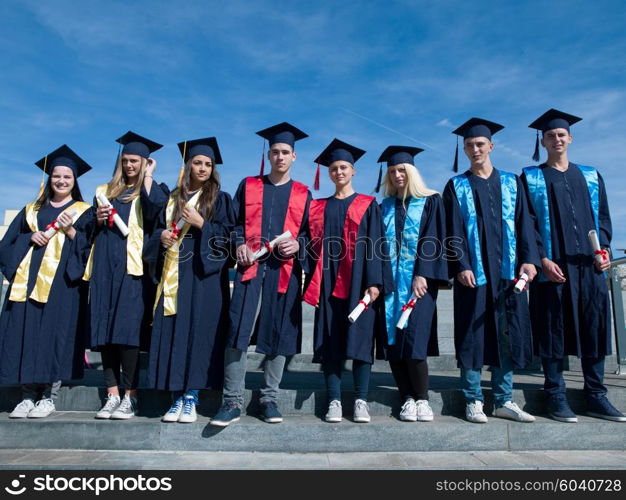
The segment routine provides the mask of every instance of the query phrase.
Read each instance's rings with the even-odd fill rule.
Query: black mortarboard
[[[163,147],[162,145],[141,136],[133,132],[129,131],[115,141],[123,145],[121,152],[121,154],[134,154],[145,158],[149,158],[150,154]]]
[[[185,162],[197,155],[203,155],[211,158],[215,164],[222,164],[222,160],[216,137],[209,137],[200,139],[185,141],[178,143],[178,147],[183,157],[183,161]]]
[[[463,137],[463,139],[479,137],[485,137],[491,141],[492,136],[504,128],[502,125],[481,118],[473,117],[467,121],[451,133]],[[458,173],[458,138],[457,143],[454,162],[453,171]]]
[[[270,147],[274,144],[279,143],[284,143],[289,145],[293,148],[296,141],[306,138],[308,135],[289,123],[283,122],[255,133],[268,140]]]
[[[47,155],[34,164],[47,174],[51,174],[54,167],[59,166],[64,166],[70,168],[73,172],[76,179],[93,168],[88,164],[71,149],[67,145],[63,145]]]
[[[424,151],[422,148],[405,146],[388,146],[381,154],[378,160],[379,163],[386,162],[388,167],[404,163],[408,163],[414,166],[414,156]]]
[[[331,142],[316,159],[315,162],[328,167],[332,163],[336,161],[345,161],[353,165],[365,154],[365,151],[340,140],[335,138]]]
[[[570,126],[582,120],[581,118],[560,111],[555,109],[550,109],[530,124],[529,128],[537,129],[535,148],[533,156],[533,161],[539,161],[540,157],[539,150],[539,131],[545,133],[546,131],[558,128],[565,128],[569,133]]]

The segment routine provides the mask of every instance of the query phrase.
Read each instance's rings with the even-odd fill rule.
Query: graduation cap
[[[184,163],[185,162],[197,155],[203,155],[211,158],[214,164],[223,164],[216,137],[206,138],[184,141],[177,144],[183,158]]]
[[[314,161],[317,163],[317,168],[314,189],[319,191],[319,178],[320,164],[329,167],[334,161],[345,161],[353,165],[365,154],[365,151],[340,140],[335,138],[331,142]]]
[[[387,162],[387,166],[389,167],[403,163],[414,165],[414,156],[423,151],[422,148],[406,146],[388,146],[381,154],[378,160],[377,160],[380,164],[378,179],[375,190],[376,194],[380,191],[382,176],[382,162]]]
[[[76,179],[88,171],[93,168],[88,164],[70,148],[64,144],[35,163],[45,174],[50,174],[55,166],[64,166],[70,168],[73,172]]]
[[[306,138],[308,135],[294,126],[285,121],[281,123],[257,132],[255,133],[267,140],[268,140],[270,148],[273,144],[280,143],[288,144],[294,149],[296,141]],[[260,175],[264,175],[265,149],[265,143],[264,143],[262,160],[261,165]]]
[[[451,133],[463,137],[464,140],[468,138],[483,137],[491,140],[492,136],[504,128],[502,125],[481,118],[473,117],[467,121]],[[458,173],[458,137],[457,139],[457,143],[454,162],[453,171]]]
[[[163,147],[162,145],[141,136],[131,131],[129,131],[115,141],[123,145],[121,152],[121,154],[131,154],[138,155],[144,158],[149,158],[150,154]]]
[[[537,129],[535,149],[532,159],[535,161],[539,161],[540,157],[539,148],[539,131],[545,133],[546,131],[558,128],[565,128],[569,133],[570,126],[582,120],[581,118],[565,113],[555,109],[550,109],[530,124],[529,128]]]

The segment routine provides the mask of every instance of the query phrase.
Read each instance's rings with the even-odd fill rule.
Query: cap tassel
[[[183,148],[183,153],[182,158],[183,156],[183,162],[179,172],[177,183],[177,187],[179,188],[182,186],[182,182],[184,175],[185,167],[186,149],[187,145],[187,141],[185,141]]]
[[[263,143],[263,150],[261,163],[260,170],[260,174],[258,175],[262,176],[264,175],[265,161],[265,140]]]
[[[456,146],[455,155],[454,159],[453,170],[455,173],[458,172],[458,137]]]
[[[315,176],[314,185],[314,190],[319,191],[320,187],[320,165],[321,164],[317,163],[317,167]]]
[[[118,150],[114,166],[113,174],[111,175],[115,175],[120,158],[122,145],[121,142],[118,147]]]
[[[533,161],[537,162],[540,160],[539,143],[539,132],[537,129],[535,148],[534,153],[532,157]]]
[[[47,160],[48,156],[46,154],[44,161],[44,165],[42,177],[40,184],[39,191],[37,196],[37,200],[40,200],[43,195],[45,183],[45,177],[47,164]]]
[[[381,185],[382,179],[382,163],[380,163],[380,167],[379,171],[378,178],[375,190],[376,193],[379,193]]]

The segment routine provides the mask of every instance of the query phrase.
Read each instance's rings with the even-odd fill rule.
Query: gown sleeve
[[[452,181],[450,180],[445,187],[443,197],[446,220],[446,233],[448,237],[446,241],[446,253],[450,278],[455,278],[458,273],[467,270],[472,270],[471,261],[464,222],[459,203],[455,193]]]
[[[97,225],[95,208],[89,207],[77,220],[73,225],[76,232],[74,239],[69,241],[69,254],[66,267],[66,276],[72,283],[82,279],[89,256],[93,239]]]
[[[230,195],[225,192],[220,192],[219,196],[216,202],[214,215],[210,221],[205,221],[202,227],[201,234],[201,247],[200,256],[202,263],[202,268],[205,276],[218,272],[227,264],[230,254],[230,240],[236,220],[233,201]]]
[[[26,222],[26,211],[24,207],[13,220],[9,226],[3,238],[0,242],[0,271],[8,281],[12,280],[19,265],[26,254],[31,243],[32,232]]]
[[[533,264],[540,267],[541,262],[540,251],[537,244],[538,233],[536,229],[536,221],[530,211],[530,205],[525,188],[520,178],[516,176],[517,184],[517,191],[515,217],[517,240],[517,258],[518,264],[527,263]]]
[[[414,267],[414,276],[421,276],[428,279],[443,281],[448,281],[448,267],[446,258],[442,258],[443,252],[443,245],[446,238],[446,223],[444,206],[442,198],[439,194],[432,194],[426,201],[420,227],[420,236],[417,252],[417,256]]]

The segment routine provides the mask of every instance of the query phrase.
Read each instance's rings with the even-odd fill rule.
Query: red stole
[[[347,299],[349,295],[352,276],[352,268],[355,257],[356,243],[359,226],[366,211],[375,198],[367,195],[358,194],[348,208],[343,229],[343,240],[346,246],[346,257],[340,261],[337,278],[332,295],[341,299]],[[323,254],[324,224],[324,215],[327,199],[321,199],[311,201],[309,212],[309,225],[311,237],[313,254],[317,259],[314,272],[303,297],[304,301],[314,306],[318,306],[321,289]]]
[[[261,238],[263,199],[263,189],[264,185],[262,176],[246,178],[245,193],[245,231],[246,243],[254,252],[260,248],[262,243]],[[289,230],[295,239],[299,234],[308,196],[308,188],[303,184],[293,180],[284,224],[283,232]],[[278,293],[286,293],[293,267],[293,259],[282,260],[279,278]],[[255,262],[243,272],[242,283],[255,278],[257,274],[258,262]]]

